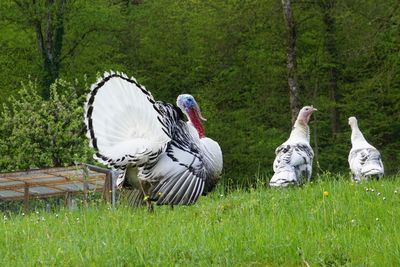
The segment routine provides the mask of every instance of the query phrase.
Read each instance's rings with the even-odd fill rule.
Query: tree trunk
[[[338,54],[336,42],[336,35],[335,20],[332,14],[333,9],[336,3],[336,0],[321,0],[319,3],[323,16],[323,21],[325,28],[326,34],[324,40],[324,44],[325,50],[328,60],[329,66],[328,71],[329,79],[328,84],[329,92],[329,96],[332,106],[330,109],[330,120],[332,136],[335,137],[339,131],[339,111],[337,107],[338,97],[338,80],[339,76],[338,61]]]
[[[297,65],[296,46],[297,32],[292,10],[291,1],[289,0],[282,0],[283,11],[286,24],[287,34],[287,67],[288,79],[290,103],[291,113],[291,119],[293,124],[297,117],[299,111],[301,107],[299,97],[297,75]]]
[[[41,54],[44,73],[43,78],[43,89],[42,96],[48,100],[50,93],[50,85],[58,78],[60,67],[62,45],[64,33],[64,18],[65,0],[46,0],[46,9],[44,19],[44,23],[38,19],[33,20],[33,24],[36,35],[39,53]]]

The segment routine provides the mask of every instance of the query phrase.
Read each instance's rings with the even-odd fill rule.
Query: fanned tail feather
[[[94,158],[100,162],[110,167],[119,168],[124,169],[128,163],[132,166],[139,166],[144,163],[155,159],[162,153],[170,139],[165,128],[161,122],[160,113],[157,109],[157,106],[151,94],[133,78],[128,78],[125,74],[110,72],[106,72],[96,83],[92,85],[91,90],[87,97],[87,101],[85,105],[85,121],[87,128],[87,134],[90,140],[90,144],[96,151]]]

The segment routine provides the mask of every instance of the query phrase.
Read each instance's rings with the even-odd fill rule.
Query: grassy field
[[[156,207],[154,213],[150,214],[144,209],[133,209],[120,205],[114,210],[106,205],[96,205],[71,211],[63,210],[53,213],[39,211],[26,214],[3,215],[0,219],[0,266],[31,266],[35,265],[58,266],[227,266],[338,266],[400,266],[400,179],[356,184],[345,181],[320,181],[298,188],[275,190],[262,187],[246,191],[238,190],[226,195],[218,193],[203,198],[193,207]]]

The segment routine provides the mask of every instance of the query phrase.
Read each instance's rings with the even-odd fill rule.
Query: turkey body
[[[380,153],[376,148],[368,143],[359,128],[357,120],[355,117],[349,117],[349,124],[352,130],[351,139],[352,147],[349,153],[348,160],[351,172],[352,172],[352,179],[355,181],[367,180],[369,178],[374,177],[378,178],[378,179],[384,175],[384,168]]]
[[[301,185],[306,181],[311,179],[314,153],[309,143],[310,136],[308,122],[311,115],[316,109],[311,106],[306,106],[301,109],[291,132],[289,139],[277,148],[275,152],[276,156],[273,165],[274,174],[270,181],[269,185],[272,187],[286,187],[292,185]]]
[[[276,149],[276,157],[274,161],[273,168],[275,173],[270,182],[270,186],[275,187],[285,187],[291,185],[299,185],[304,184],[305,180],[309,181],[311,179],[312,171],[312,164],[314,155],[313,150],[309,144],[305,142],[301,143],[297,142],[292,142],[289,140],[283,144]]]
[[[85,107],[85,121],[91,146],[95,149],[95,159],[113,169],[119,173],[117,182],[118,186],[129,187],[135,191],[134,197],[136,202],[147,201],[154,201],[158,204],[180,204],[187,205],[194,204],[198,199],[200,195],[205,195],[213,189],[217,182],[222,171],[222,153],[218,143],[209,138],[205,137],[200,110],[192,95],[180,95],[177,102],[178,106],[154,100],[151,94],[133,78],[129,78],[122,73],[107,73],[93,85],[87,99]],[[188,122],[184,121],[187,115]]]

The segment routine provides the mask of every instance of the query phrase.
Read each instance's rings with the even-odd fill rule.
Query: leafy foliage
[[[0,130],[1,134],[0,145],[1,160],[0,165],[3,170],[14,170],[45,167],[70,165],[77,161],[81,162],[88,160],[89,150],[86,143],[85,130],[82,117],[83,111],[83,99],[76,94],[78,84],[72,84],[59,79],[50,87],[50,99],[44,100],[38,93],[37,86],[33,81],[23,85],[17,97],[10,98],[10,105],[4,105],[4,110],[0,122]]]
[[[171,102],[181,93],[192,93],[197,99],[207,120],[206,134],[221,144],[224,155],[225,177],[238,183],[245,183],[241,179],[258,173],[267,174],[271,172],[275,148],[287,138],[291,128],[286,67],[285,27],[280,1],[197,1],[193,0],[133,1],[97,0],[93,1],[67,1],[64,17],[64,31],[59,76],[66,80],[82,80],[87,76],[90,84],[98,74],[110,69],[123,71],[135,77],[152,92],[156,99]],[[303,104],[313,104],[320,111],[312,116],[311,139],[316,155],[315,173],[321,170],[346,173],[348,169],[347,157],[350,147],[350,129],[347,124],[347,117],[356,116],[367,139],[382,152],[387,174],[399,172],[400,142],[398,137],[400,110],[399,2],[395,0],[381,1],[364,0],[358,1],[317,0],[313,1],[293,1],[294,18],[297,25],[297,46],[299,94]],[[19,10],[13,0],[0,3],[0,12],[7,15],[0,18],[0,79],[0,95],[4,103],[11,94],[16,99],[23,97],[15,95],[20,83],[30,78],[41,82],[44,73],[33,27],[26,23],[33,15],[44,10]],[[48,155],[59,152],[48,152],[49,142],[38,137],[43,135],[26,130],[18,134],[20,140],[24,136],[39,138],[27,148],[40,154],[26,153],[34,159],[17,165],[23,167],[59,164]],[[14,142],[14,147],[7,145],[1,160],[3,169],[17,168],[9,158],[17,157],[20,143]],[[10,143],[13,134],[7,125],[2,126],[2,144]],[[338,133],[332,133],[331,120],[331,109],[338,110]],[[332,70],[337,71],[334,81],[337,86],[337,101],[332,101],[330,90],[332,86]],[[75,87],[76,97],[80,99],[87,91],[86,86]],[[12,120],[7,117],[13,109],[4,110],[3,122]],[[81,145],[84,139],[83,131],[75,135]],[[62,164],[69,164],[72,160],[68,157],[59,159]],[[22,107],[39,113],[39,106]],[[40,120],[41,115],[34,115],[30,124],[37,125],[33,120]],[[80,123],[81,115],[76,111],[74,120]],[[40,83],[32,91],[44,91]],[[57,144],[68,146],[68,139],[63,141]],[[45,0],[35,2],[42,7]]]

